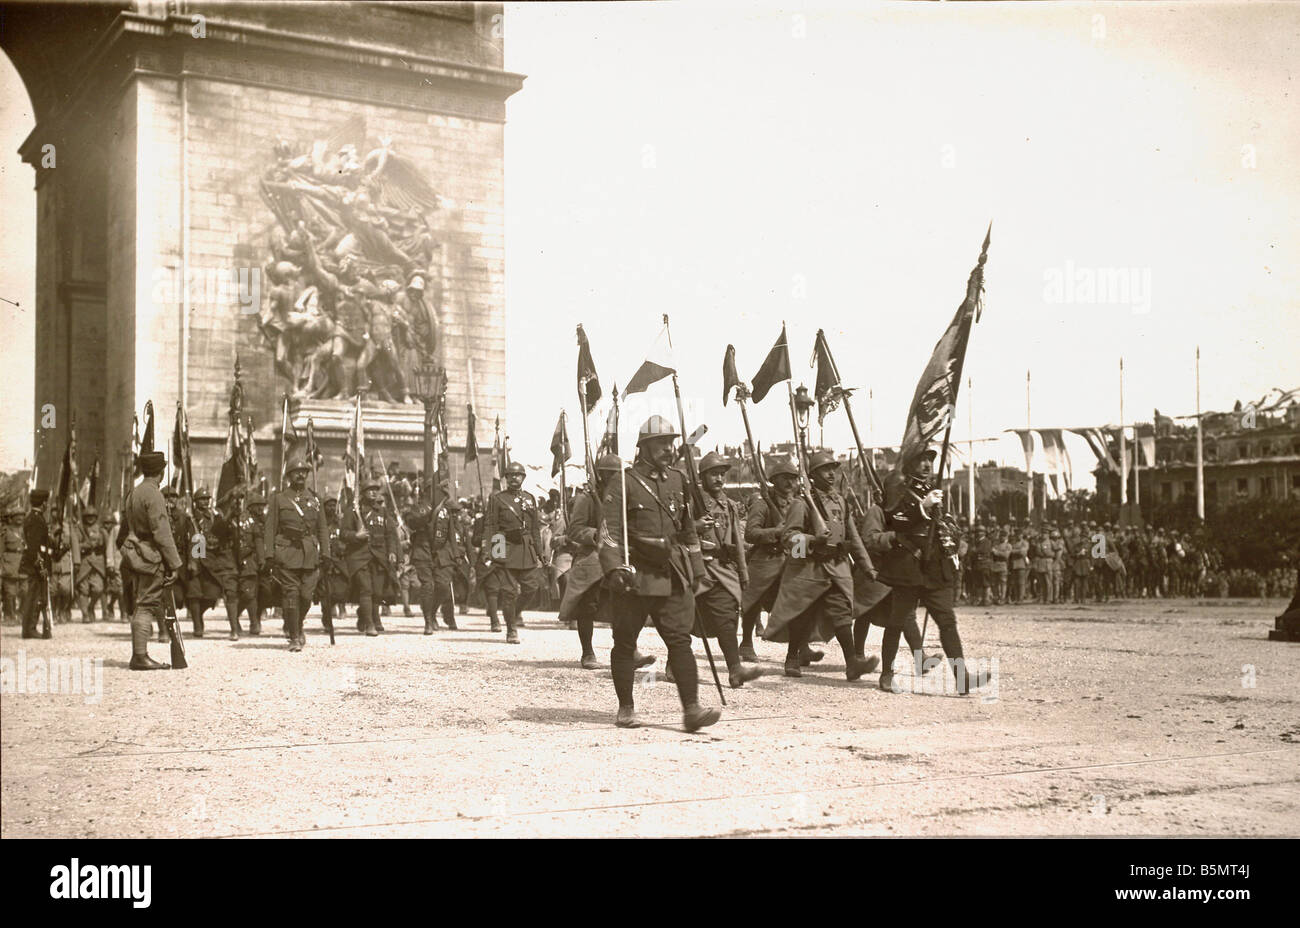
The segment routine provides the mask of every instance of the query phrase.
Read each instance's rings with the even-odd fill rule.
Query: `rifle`
[[[801,442],[800,442],[792,387],[787,379],[787,386],[791,419],[796,445],[796,462],[799,473],[801,493],[804,501],[809,511],[812,528],[812,533],[815,537],[824,538],[829,536],[829,531],[823,516],[812,495],[812,491]]]
[[[47,566],[42,552],[38,550],[38,569],[45,582],[45,609],[42,624],[42,639],[52,639],[52,601],[50,591],[50,585],[52,570]]]
[[[167,607],[165,611],[164,624],[170,641],[171,657],[171,668],[175,670],[186,669],[188,665],[185,654],[184,646],[174,601],[174,597],[170,584],[167,588]]]

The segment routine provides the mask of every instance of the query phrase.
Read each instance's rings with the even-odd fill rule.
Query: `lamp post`
[[[809,454],[808,443],[808,431],[810,412],[815,403],[806,386],[801,384],[796,390],[794,396],[794,404],[796,409],[799,434],[800,452],[806,456]]]
[[[421,489],[426,502],[432,500],[434,495],[434,454],[433,447],[434,405],[438,396],[439,369],[431,364],[420,364],[413,369],[413,377],[417,392],[424,406],[424,449],[423,457],[424,483]]]

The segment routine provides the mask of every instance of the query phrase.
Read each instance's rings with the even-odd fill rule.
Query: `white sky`
[[[1033,424],[1056,427],[1119,421],[1118,358],[1125,356],[1125,418],[1192,413],[1194,346],[1202,346],[1202,407],[1212,410],[1300,384],[1300,123],[1293,80],[1300,55],[1300,8],[1292,4],[888,4],[870,5],[672,4],[506,5],[506,67],[529,76],[509,105],[507,136],[508,429],[516,457],[542,464],[560,406],[567,407],[574,446],[581,435],[576,402],[574,326],[584,322],[604,387],[628,381],[669,313],[690,425],[709,424],[705,445],[739,442],[744,430],[733,406],[722,409],[720,370],[725,345],[735,343],[741,378],[750,379],[787,320],[796,381],[814,379],[806,365],[816,328],[825,327],[846,384],[862,388],[855,405],[864,439],[896,444],[923,363],[961,298],[988,221],[994,222],[984,318],[973,334],[966,370],[974,382],[974,432],[985,437],[1025,423],[1025,370],[1033,369]],[[32,126],[25,96],[7,63],[0,77],[0,173],[5,213],[0,295],[31,305],[31,171],[13,151]],[[30,445],[32,324],[6,304],[0,362],[12,374],[2,414],[3,467],[19,466]],[[1150,281],[1150,307],[1047,300],[1046,282],[1069,268],[1089,274],[1127,270]],[[781,391],[750,414],[763,444],[790,437]],[[826,443],[845,449],[851,438],[842,412],[826,424]],[[629,447],[645,407],[626,410],[623,437]],[[1014,438],[982,455],[1022,461]],[[1080,473],[1092,462],[1081,444],[1071,446]],[[953,438],[968,435],[964,395]],[[671,404],[667,381],[649,397]]]

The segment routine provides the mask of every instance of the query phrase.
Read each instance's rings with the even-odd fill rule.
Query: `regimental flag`
[[[726,406],[733,389],[741,385],[735,361],[735,350],[734,345],[728,344],[724,355],[723,368],[723,405]]]
[[[155,420],[154,409],[151,399],[145,403],[144,412],[145,422],[143,435],[140,439],[138,450],[139,454],[154,451],[155,435]]]
[[[177,408],[177,413],[173,439],[174,453],[177,457],[176,468],[180,475],[178,494],[188,498],[192,497],[195,488],[193,477],[188,418],[182,405],[178,401]]]
[[[84,479],[80,495],[82,507],[86,509],[97,510],[100,462],[97,456],[88,475]]]
[[[571,459],[571,449],[566,428],[566,415],[562,409],[551,442],[550,447],[553,457],[553,462],[551,476],[554,477],[561,473],[565,463]]]
[[[579,392],[585,399],[585,410],[589,413],[602,396],[602,392],[594,365],[588,340],[582,325],[577,325],[577,338],[579,349],[577,368],[577,380]]]
[[[598,449],[597,455],[612,454],[617,455],[619,444],[618,438],[619,420],[619,394],[615,382],[611,394],[611,405],[607,416],[605,428]]]
[[[65,527],[65,539],[70,540],[72,558],[74,566],[80,564],[81,558],[78,535],[74,528],[79,520],[80,509],[78,491],[76,429],[75,420],[70,425],[68,442],[62,464],[55,512],[59,513]]]
[[[919,454],[928,449],[932,441],[947,428],[954,412],[971,326],[979,320],[982,310],[983,272],[991,236],[991,224],[977,263],[969,275],[966,295],[950,323],[937,343],[917,385],[909,411],[900,452],[900,463],[904,467]]]
[[[245,451],[244,465],[245,464],[244,482],[250,486],[258,470],[257,455],[251,414],[244,420],[244,437],[243,444]]]
[[[1141,451],[1142,465],[1149,467],[1155,467],[1156,443],[1155,429],[1153,424],[1136,424],[1134,427],[1136,443]]]
[[[504,449],[501,442],[500,421],[499,413],[495,419],[494,431],[493,458],[494,471],[493,480],[493,492],[499,490],[506,462]]]
[[[472,404],[467,404],[467,428],[464,458],[466,464],[477,461],[478,451],[476,436],[476,419]]]
[[[344,483],[353,494],[352,499],[356,499],[363,479],[366,464],[363,417],[361,398],[359,393],[355,400],[352,423],[349,433],[344,458],[345,464]]]
[[[282,423],[281,427],[279,485],[282,489],[284,483],[285,469],[289,458],[299,442],[299,437],[293,424],[290,409],[290,399],[289,394],[285,393],[282,399]]]
[[[218,504],[235,488],[245,483],[248,473],[246,442],[240,422],[232,410],[231,422],[228,429],[224,458],[220,472],[216,492],[216,500]]]
[[[815,397],[818,404],[818,420],[821,424],[827,415],[838,407],[843,398],[850,395],[851,391],[843,388],[823,332],[820,328],[817,332],[812,362],[816,365]]]
[[[652,384],[676,373],[668,341],[668,329],[666,323],[652,346],[648,355],[627,385],[623,393],[624,397],[634,393],[643,392]]]
[[[784,323],[780,336],[768,354],[758,372],[752,380],[751,393],[753,402],[757,403],[762,401],[773,386],[781,382],[791,380],[791,371],[786,330]]]
[[[309,417],[306,424],[306,452],[307,460],[312,469],[313,483],[313,492],[317,492],[316,481],[316,470],[325,462],[317,445],[314,434],[314,421]]]

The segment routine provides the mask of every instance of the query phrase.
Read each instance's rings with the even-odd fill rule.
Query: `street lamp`
[[[423,490],[426,501],[433,499],[434,463],[433,444],[434,406],[440,391],[441,369],[434,365],[426,363],[416,366],[412,372],[416,390],[424,406],[424,468],[425,484]]]
[[[806,455],[808,451],[808,441],[807,434],[810,412],[815,403],[806,386],[801,384],[794,392],[794,403],[796,410],[799,433],[799,440],[802,452]]]

